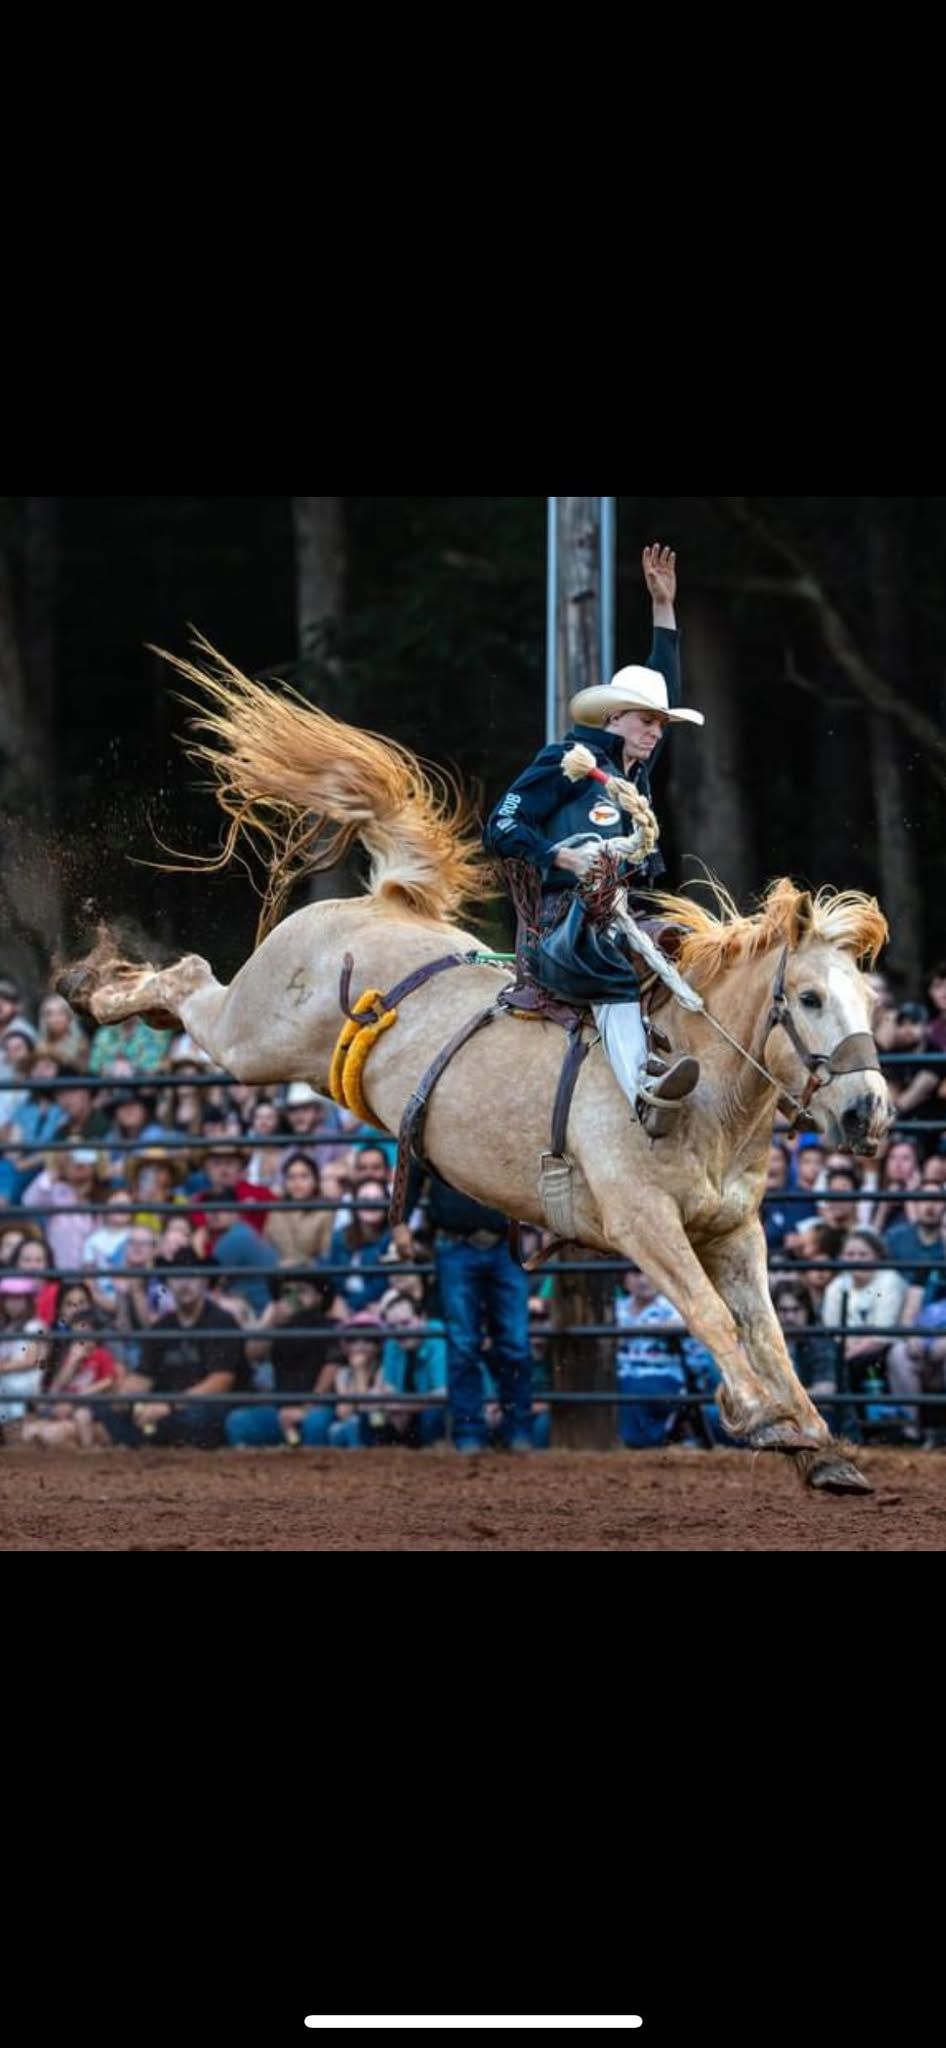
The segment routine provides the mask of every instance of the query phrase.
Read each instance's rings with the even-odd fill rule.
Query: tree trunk
[[[870,713],[871,774],[876,817],[879,900],[890,925],[890,945],[884,964],[902,979],[904,995],[914,1000],[923,993],[923,959],[919,912],[920,896],[915,842],[906,808],[907,800],[900,734],[892,721],[878,713]]]
[[[669,747],[670,775],[666,809],[678,865],[690,854],[722,880],[744,910],[760,885],[759,863],[754,844],[752,801],[755,784],[749,769],[742,722],[743,708],[735,681],[736,655],[710,601],[696,594],[686,601],[684,701],[705,713],[704,728],[676,727]],[[669,886],[677,887],[677,877],[671,876]],[[679,879],[695,872],[691,866]]]
[[[39,747],[44,807],[49,815],[54,815],[56,807],[57,745],[57,659],[59,579],[59,499],[54,497],[29,497],[26,502],[26,573],[24,654],[33,728]]]
[[[871,772],[876,821],[876,851],[880,901],[890,924],[891,935],[886,964],[903,979],[905,995],[915,998],[922,993],[923,955],[922,898],[918,870],[915,822],[909,818],[908,779],[905,770],[906,747],[901,729],[880,711],[872,711],[869,719]],[[870,498],[866,505],[868,554],[878,666],[900,686],[909,676],[908,623],[904,612],[897,538],[891,524],[890,507],[885,502]]]
[[[563,735],[570,723],[567,704],[579,690],[600,685],[599,630],[600,592],[600,499],[587,497],[557,498],[557,509],[556,676],[556,732]]]
[[[0,545],[0,813],[18,813],[34,795],[31,773],[33,756],[25,670],[19,624],[16,613],[12,568],[8,551]]]
[[[337,707],[331,702],[326,703],[326,676],[337,679],[341,673],[327,644],[332,629],[341,615],[343,603],[345,556],[341,500],[337,497],[292,497],[292,509],[296,571],[296,602],[298,649],[304,689],[311,693],[319,684],[319,703],[332,712]]]
[[[352,709],[344,703],[341,666],[331,651],[332,632],[342,612],[345,564],[342,505],[338,497],[292,497],[292,509],[296,573],[296,599],[299,681],[306,694],[332,715],[350,719]],[[343,862],[312,877],[307,892],[313,902],[359,894],[359,854],[354,850]]]
[[[32,562],[29,538],[25,552],[27,565],[26,629],[22,624],[15,591],[13,566],[9,552],[0,545],[0,929],[0,969],[18,978],[27,996],[34,1000],[46,985],[49,967],[61,930],[61,885],[47,823],[51,806],[50,769],[49,694],[34,694],[28,666],[31,572],[34,567],[38,586],[49,591],[54,581],[53,569],[36,561],[34,532]],[[51,673],[46,678],[51,693]]]
[[[557,730],[561,735],[569,728],[568,702],[579,690],[600,684],[599,629],[600,593],[600,499],[591,498],[557,498],[556,687]],[[568,1333],[575,1324],[613,1324],[613,1283],[610,1276],[580,1273],[573,1276],[559,1275],[553,1307],[554,1342],[552,1376],[556,1393],[570,1390],[613,1391],[615,1382],[614,1346],[606,1339],[570,1339]],[[555,1403],[552,1410],[551,1441],[553,1448],[612,1449],[616,1434],[615,1409],[602,1403],[568,1408]],[[562,1250],[561,1261],[586,1260],[588,1253],[578,1246]]]

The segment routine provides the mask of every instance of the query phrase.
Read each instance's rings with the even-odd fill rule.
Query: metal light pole
[[[613,498],[555,498],[548,501],[547,568],[546,744],[561,738],[569,727],[568,704],[577,691],[609,679],[614,670],[615,510]],[[557,1392],[571,1388],[606,1392],[614,1387],[614,1348],[609,1340],[568,1338],[573,1325],[613,1323],[613,1286],[606,1276],[560,1273],[554,1303],[554,1328],[559,1333],[553,1354],[553,1381]],[[616,1411],[605,1405],[554,1405],[551,1442],[557,1448],[608,1449],[615,1443]],[[590,1254],[576,1247],[572,1257],[586,1259]]]

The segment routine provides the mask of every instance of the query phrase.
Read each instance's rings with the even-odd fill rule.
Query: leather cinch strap
[[[466,1022],[439,1052],[430,1064],[406,1104],[398,1131],[398,1153],[389,1212],[389,1221],[392,1228],[403,1221],[411,1156],[414,1151],[419,1155],[424,1123],[432,1089],[456,1052],[483,1026],[500,1013],[495,1001]]]

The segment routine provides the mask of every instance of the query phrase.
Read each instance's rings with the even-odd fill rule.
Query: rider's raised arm
[[[680,704],[683,696],[679,641],[675,607],[677,588],[676,557],[673,551],[656,543],[642,551],[642,571],[652,601],[653,639],[646,665],[658,671],[664,678],[667,687],[668,703],[673,709]],[[651,768],[664,747],[666,732],[651,755]]]

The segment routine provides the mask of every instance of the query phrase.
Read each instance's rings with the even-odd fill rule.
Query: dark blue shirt
[[[624,776],[622,736],[597,726],[575,725],[562,741],[544,747],[506,792],[492,812],[483,831],[483,846],[496,857],[529,860],[540,872],[544,892],[574,888],[574,875],[552,865],[553,849],[563,840],[578,832],[595,833],[605,839],[625,836],[634,830],[632,821],[610,802],[602,785],[589,777],[571,784],[561,771],[563,755],[578,741],[589,748],[606,774]],[[657,627],[647,665],[664,675],[671,707],[680,704],[682,689],[677,630]],[[637,762],[627,778],[648,802],[652,801],[649,772],[666,741],[666,729],[647,764]],[[665,870],[663,860],[656,849],[646,864],[635,871],[636,886],[651,886]]]
[[[943,1248],[942,1239],[939,1231],[932,1243],[924,1243],[916,1227],[907,1223],[901,1223],[892,1227],[886,1234],[887,1247],[891,1260],[900,1265],[908,1285],[924,1285],[929,1275],[929,1268],[941,1262]],[[907,1271],[908,1260],[911,1265]]]

